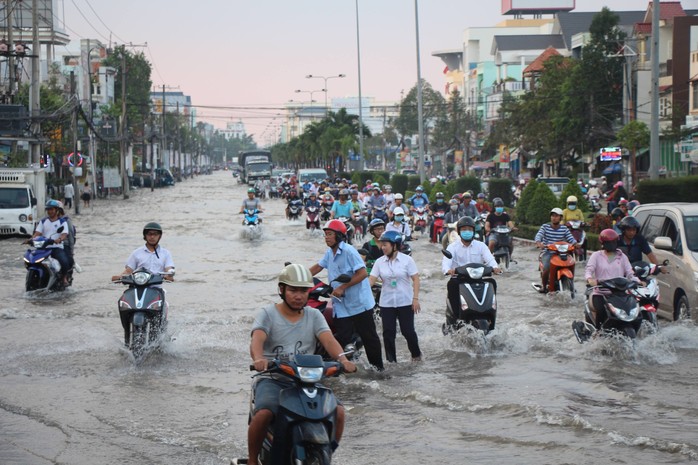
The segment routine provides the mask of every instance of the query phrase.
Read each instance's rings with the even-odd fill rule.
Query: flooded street
[[[227,464],[232,457],[245,456],[250,373],[249,332],[256,310],[276,300],[276,277],[286,261],[315,264],[326,250],[323,238],[309,236],[303,222],[290,223],[284,218],[282,201],[265,201],[264,237],[255,243],[242,238],[239,209],[246,190],[226,170],[161,189],[135,191],[129,200],[101,200],[73,220],[78,228],[76,260],[82,268],[71,289],[60,295],[26,296],[21,239],[0,240],[0,464]],[[442,336],[447,281],[440,274],[441,253],[424,238],[411,244],[422,280],[422,312],[415,320],[425,361],[411,364],[404,337],[398,336],[398,362],[379,374],[365,370],[329,382],[348,409],[345,436],[333,462],[344,465],[443,463],[592,464],[684,463],[698,460],[698,329],[692,325],[663,322],[659,334],[639,340],[635,348],[616,340],[599,340],[580,346],[572,334],[571,321],[582,316],[583,300],[538,295],[529,284],[536,279],[537,253],[529,246],[518,245],[511,271],[496,278],[499,284],[497,330],[486,339]],[[123,346],[123,333],[115,305],[124,287],[110,282],[111,275],[120,273],[130,252],[142,244],[141,229],[149,221],[158,221],[165,230],[161,244],[172,252],[177,269],[176,282],[166,285],[172,338],[137,367]],[[583,268],[578,265],[576,286],[581,291]]]

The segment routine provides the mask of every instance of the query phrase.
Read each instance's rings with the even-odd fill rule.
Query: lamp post
[[[415,18],[416,40],[417,68],[417,83],[418,117],[419,147],[419,170],[420,182],[424,182],[425,178],[424,153],[425,140],[424,137],[423,112],[423,100],[422,89],[421,70],[420,51],[419,32],[418,9],[418,0],[415,0]]]
[[[105,49],[101,44],[90,48],[90,39],[88,39],[87,62],[88,86],[88,97],[90,126],[94,129],[93,91],[92,70],[91,61],[92,51]],[[95,147],[95,143],[94,130],[88,131],[89,137],[89,145],[88,149],[92,168],[92,176],[93,192],[96,192],[96,172],[98,168],[97,161],[97,155]],[[97,71],[97,79],[99,82],[99,68]]]
[[[325,114],[327,115],[329,111],[328,104],[328,99],[327,92],[328,86],[327,82],[329,79],[342,78],[346,77],[345,73],[331,76],[318,76],[309,74],[305,76],[307,79],[311,79],[315,78],[324,80],[324,87],[323,91],[325,92]],[[312,95],[311,98],[312,101]]]
[[[360,45],[359,22],[359,11],[358,0],[355,0],[356,22],[357,53],[358,88],[359,98],[359,119],[358,123],[359,127],[359,157],[363,156],[363,110],[362,93],[361,80]]]
[[[293,92],[298,93],[309,93],[310,95],[310,100],[311,106],[315,101],[313,98],[313,94],[317,92],[326,92],[326,89],[310,90],[305,90],[297,89]]]

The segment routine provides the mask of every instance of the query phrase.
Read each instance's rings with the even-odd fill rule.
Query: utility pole
[[[659,37],[660,33],[659,26],[660,9],[659,0],[653,0],[652,13],[652,37],[651,60],[651,81],[652,85],[651,94],[651,128],[650,158],[649,175],[652,180],[658,179],[659,175],[660,158],[659,123]]]
[[[183,170],[182,155],[181,147],[180,130],[179,107],[179,102],[176,102],[176,134],[177,150],[176,159],[179,166],[180,172]]]
[[[424,149],[425,145],[423,117],[423,95],[422,90],[421,67],[419,35],[418,6],[418,0],[415,0],[415,18],[416,40],[417,66],[417,76],[418,80],[417,85],[418,121],[419,143],[419,170],[420,182],[424,183],[425,179]]]
[[[126,105],[126,65],[125,44],[122,48],[122,57],[121,67],[122,81],[121,85],[122,109],[120,133],[120,165],[122,176],[123,199],[129,199],[129,184],[128,175],[126,167],[127,150],[128,146],[127,141],[127,133],[126,126],[127,122]]]
[[[12,104],[14,95],[15,83],[15,60],[13,55],[14,53],[14,27],[15,1],[11,0],[7,0],[7,26],[8,48],[9,53],[8,58],[8,79],[9,83],[5,103]],[[16,143],[13,143],[13,151]]]
[[[78,137],[77,118],[79,106],[76,91],[76,84],[74,71],[70,71],[70,80],[71,100],[74,102],[75,106],[72,113],[71,122],[72,146],[73,160],[78,160]],[[79,204],[80,206],[79,197],[74,196],[78,191],[77,187],[75,171],[78,167],[74,166],[72,167],[70,182],[73,186],[74,194],[72,201],[74,201],[75,215],[79,215]]]
[[[41,124],[38,118],[40,111],[40,46],[38,30],[38,0],[32,0],[32,66],[30,92],[31,124],[31,130],[32,136],[38,139],[41,132]],[[38,141],[31,141],[31,163],[37,166],[40,162],[41,147]]]

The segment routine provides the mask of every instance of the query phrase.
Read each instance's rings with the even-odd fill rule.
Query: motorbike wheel
[[[305,452],[306,456],[305,461],[301,461],[294,458],[293,463],[302,463],[305,465],[330,465],[332,455],[330,446],[327,444],[319,445],[321,444],[310,444],[305,446]]]
[[[625,336],[629,339],[635,339],[637,335],[635,329],[631,327],[624,327],[622,331]]]
[[[691,320],[691,310],[689,301],[687,295],[681,295],[677,300],[674,309],[674,321],[687,320]]]
[[[571,297],[574,298],[575,294],[575,293],[572,280],[571,280],[567,277],[562,277],[559,283],[560,291],[564,293],[569,292],[570,292]]]
[[[41,288],[41,279],[39,274],[37,270],[28,270],[25,281],[25,288],[27,292],[36,290]]]
[[[131,326],[131,341],[130,345],[131,351],[135,359],[139,361],[144,355],[147,343],[147,324],[142,326]]]
[[[486,335],[489,331],[489,329],[490,325],[488,320],[481,319],[479,320],[473,320],[471,324],[471,325],[477,329],[483,331]]]

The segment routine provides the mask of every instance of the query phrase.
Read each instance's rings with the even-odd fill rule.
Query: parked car
[[[689,319],[698,322],[698,203],[660,203],[640,205],[634,209],[633,215],[641,225],[640,233],[648,240],[659,262],[669,260],[670,273],[657,275],[661,293],[658,315],[672,320]]]

